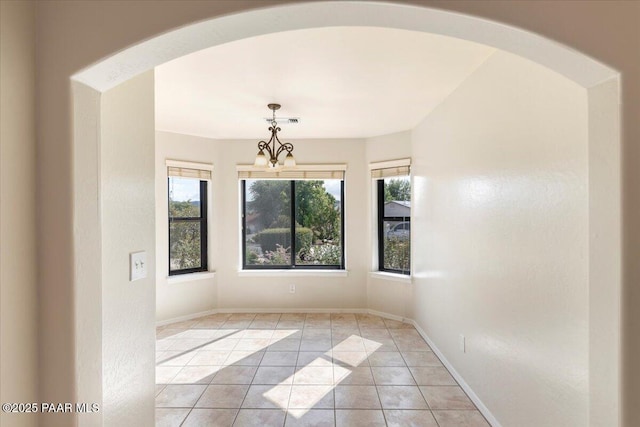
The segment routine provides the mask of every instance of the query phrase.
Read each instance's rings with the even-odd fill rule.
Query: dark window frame
[[[385,217],[384,214],[385,196],[384,187],[384,178],[376,179],[377,183],[377,213],[378,255],[378,271],[404,275],[409,276],[411,275],[411,267],[407,271],[388,268],[385,268],[384,251],[384,240],[385,238],[384,221],[391,221],[404,222],[411,223],[411,217]],[[411,239],[411,231],[409,228],[409,239]],[[411,264],[411,254],[409,254],[409,260]]]
[[[295,222],[295,181],[301,180],[288,180],[290,183],[290,196],[291,200],[290,207],[290,214],[292,219],[290,227],[291,231],[291,261],[289,265],[263,265],[247,264],[246,241],[246,209],[247,205],[246,196],[246,179],[241,179],[241,196],[242,210],[241,214],[242,262],[242,266],[243,270],[346,270],[345,263],[345,247],[344,243],[345,239],[344,220],[344,179],[340,179],[341,185],[340,196],[340,212],[341,216],[340,221],[341,231],[340,235],[341,255],[341,265],[304,265],[295,263]]]
[[[169,240],[168,263],[169,276],[173,276],[208,271],[208,226],[207,215],[208,199],[207,186],[208,182],[205,180],[199,180],[200,198],[200,216],[196,217],[171,217],[170,204],[171,203],[169,193],[171,176],[167,179],[168,187],[167,191],[168,199],[168,236]],[[201,267],[173,270],[171,268],[171,224],[181,222],[185,223],[192,222],[199,222],[201,231],[200,240],[200,253]]]

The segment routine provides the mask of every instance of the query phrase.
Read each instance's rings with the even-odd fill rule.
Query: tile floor
[[[238,313],[234,314],[216,314],[158,328],[156,350],[156,426],[376,426],[489,427],[487,422],[412,325],[370,315],[344,313],[334,314],[316,313],[258,314]]]

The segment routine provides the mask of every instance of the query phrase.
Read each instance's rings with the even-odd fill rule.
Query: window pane
[[[410,270],[410,227],[411,203],[410,199],[411,191],[409,177],[384,178],[383,193],[383,212],[381,236],[381,269],[397,271],[408,274]]]
[[[201,260],[201,223],[198,221],[170,221],[170,271],[197,268],[202,267]]]
[[[296,265],[329,265],[340,266],[342,262],[341,233],[341,190],[342,180],[333,180],[295,181],[296,221]]]
[[[290,181],[271,180],[246,180],[245,189],[245,238],[246,248],[245,261],[246,265],[259,265],[282,266],[291,264],[291,186]]]
[[[383,226],[384,233],[383,240],[384,262],[383,269],[396,270],[406,272],[410,272],[410,236],[409,231],[405,227],[409,223],[394,221],[384,221]]]
[[[394,178],[388,178],[384,179],[384,200],[385,204],[384,215],[386,217],[404,217],[409,218],[411,207],[410,200],[411,190],[409,177],[396,177]]]
[[[191,178],[169,177],[169,217],[190,217],[192,218],[201,216],[200,195],[200,180]]]

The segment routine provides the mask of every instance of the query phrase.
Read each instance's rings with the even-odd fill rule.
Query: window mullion
[[[207,214],[208,202],[207,185],[207,181],[200,181],[200,198],[201,216],[200,220],[201,238],[201,268],[206,271],[208,268],[208,227]]]
[[[291,218],[290,222],[291,232],[291,257],[290,266],[295,269],[296,263],[295,256],[296,258],[295,245],[296,237],[295,233],[296,221],[295,212],[296,208],[295,197],[295,181],[291,179],[290,184],[290,200]]]
[[[388,216],[390,217],[384,216],[381,218],[385,221],[404,221],[408,222],[410,219],[410,217],[394,217]],[[384,204],[383,205],[384,207]]]
[[[172,274],[171,261],[171,225],[172,221],[171,212],[171,202],[172,184],[171,177],[167,177],[167,211],[168,215],[167,234],[168,249],[167,254],[167,258],[168,274],[170,275]]]
[[[384,180],[381,179],[377,181],[377,187],[378,189],[377,193],[378,229],[378,270],[384,270],[384,234],[383,230],[384,226]]]
[[[246,239],[246,180],[242,180],[241,183],[242,220],[242,255],[243,269],[247,269],[247,265],[246,246],[247,248]]]
[[[341,263],[340,268],[346,268],[345,263],[345,232],[344,223],[345,219],[344,204],[345,199],[344,188],[344,178],[340,183],[341,190],[340,197],[341,195],[340,206],[340,230],[341,238],[340,242],[341,246]]]

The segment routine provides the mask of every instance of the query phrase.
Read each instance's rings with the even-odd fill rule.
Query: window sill
[[[197,273],[192,273],[179,275],[169,276],[167,278],[167,283],[172,284],[185,282],[189,282],[207,279],[213,279],[215,276],[215,272],[199,272]]]
[[[412,284],[412,277],[407,275],[400,274],[387,272],[375,271],[377,272],[370,272],[369,275],[372,278],[386,280],[399,282],[408,284]]]
[[[348,270],[306,270],[284,269],[282,270],[238,270],[238,277],[304,277],[302,276],[311,277],[315,276],[318,277],[348,277]]]

